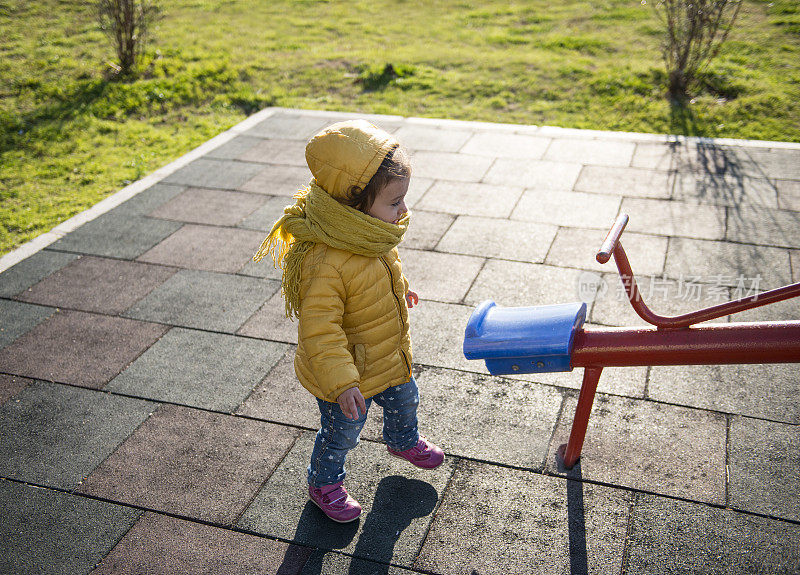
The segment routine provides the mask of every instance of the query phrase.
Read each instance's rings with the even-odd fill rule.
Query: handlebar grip
[[[618,216],[603,242],[600,250],[596,256],[596,260],[602,264],[608,262],[619,240],[621,235],[629,220],[629,216],[623,213]]]

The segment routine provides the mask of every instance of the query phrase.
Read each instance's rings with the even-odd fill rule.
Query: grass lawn
[[[800,9],[796,0],[746,2],[725,48],[705,76],[705,86],[687,109],[674,110],[664,98],[665,76],[659,50],[661,25],[650,2],[612,0],[592,2],[421,0],[319,1],[305,0],[161,0],[164,16],[157,26],[138,80],[108,81],[112,52],[91,11],[92,3],[73,0],[0,0],[0,254],[5,253],[267,106],[354,111],[584,128],[792,141],[800,141]]]

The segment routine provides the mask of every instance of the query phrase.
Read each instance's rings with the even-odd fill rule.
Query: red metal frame
[[[559,454],[566,469],[572,468],[580,456],[596,390],[603,367],[614,366],[780,363],[800,362],[800,321],[729,323],[691,327],[697,323],[795,297],[800,296],[800,282],[759,294],[674,317],[660,316],[651,311],[641,298],[630,264],[620,242],[621,235],[628,221],[628,215],[622,214],[616,220],[597,255],[597,262],[606,263],[613,256],[630,302],[637,314],[655,328],[585,328],[577,332],[571,357],[573,367],[584,367],[584,376],[568,444],[560,446]]]

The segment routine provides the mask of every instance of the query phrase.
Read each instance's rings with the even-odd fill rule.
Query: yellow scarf
[[[332,247],[368,257],[378,257],[390,251],[402,241],[410,220],[410,214],[405,214],[397,224],[387,223],[343,204],[333,198],[313,181],[295,195],[296,203],[284,209],[284,215],[277,221],[253,258],[257,262],[269,254],[277,267],[283,269],[282,290],[286,306],[286,317],[299,317],[301,266],[304,257],[315,243],[324,243]]]

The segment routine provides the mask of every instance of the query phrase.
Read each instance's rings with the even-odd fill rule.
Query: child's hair
[[[374,175],[363,189],[357,186],[352,186],[348,192],[348,197],[343,203],[365,213],[371,208],[379,191],[391,181],[395,179],[409,178],[411,173],[411,166],[409,156],[402,147],[398,146],[388,153]]]

